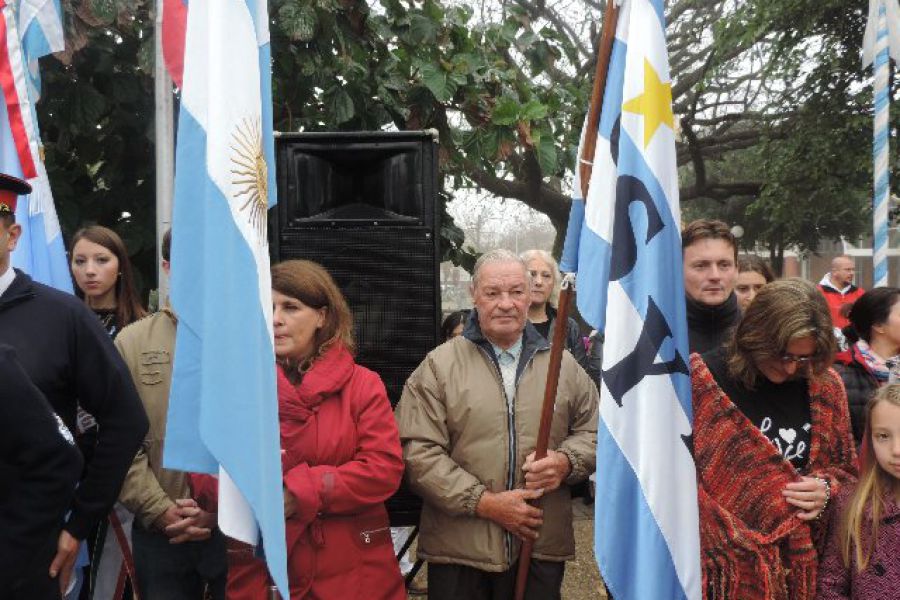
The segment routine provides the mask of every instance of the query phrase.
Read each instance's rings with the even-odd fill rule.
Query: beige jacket
[[[186,473],[161,468],[173,361],[177,320],[172,310],[164,309],[124,328],[116,338],[115,344],[128,367],[145,408],[150,424],[149,431],[128,472],[118,500],[135,514],[137,521],[143,528],[150,530],[157,518],[173,505],[175,499],[191,497]]]
[[[522,465],[535,446],[550,354],[547,342],[530,325],[526,328],[512,412],[508,410],[501,377],[489,343],[482,337],[477,322],[471,322],[465,333],[433,350],[408,379],[396,412],[409,484],[424,500],[418,545],[418,557],[432,562],[460,564],[494,572],[506,571],[519,554],[519,541],[498,525],[475,516],[475,506],[485,490],[497,492],[524,487]],[[566,453],[573,468],[562,487],[542,497],[543,523],[532,556],[543,560],[560,561],[572,559],[575,553],[569,485],[585,479],[595,468],[598,395],[595,385],[567,350],[563,357],[549,448]]]

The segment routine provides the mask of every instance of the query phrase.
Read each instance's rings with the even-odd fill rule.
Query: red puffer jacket
[[[314,363],[298,387],[291,384],[278,368],[279,411],[285,487],[296,497],[296,511],[287,521],[288,568],[291,600],[306,598],[345,600],[354,598],[399,600],[407,598],[392,546],[387,513],[382,503],[397,490],[404,470],[397,428],[383,383],[375,373],[355,364],[350,353],[344,347],[333,347]],[[268,576],[264,563],[247,553],[229,552],[228,600],[256,600],[267,597]]]

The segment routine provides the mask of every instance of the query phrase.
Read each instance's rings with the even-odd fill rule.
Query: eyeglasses
[[[794,364],[799,367],[808,366],[815,358],[815,356],[797,356],[790,354],[785,354],[779,357],[779,359],[784,365]]]

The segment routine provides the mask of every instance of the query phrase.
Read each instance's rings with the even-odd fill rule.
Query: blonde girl
[[[817,600],[857,599],[876,600],[895,600],[900,589],[900,384],[889,384],[879,389],[866,406],[865,417],[866,427],[860,457],[861,466],[859,483],[836,503],[837,517],[832,525],[827,547],[820,566]]]

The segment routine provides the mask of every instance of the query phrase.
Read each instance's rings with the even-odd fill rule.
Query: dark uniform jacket
[[[22,579],[32,577],[39,568],[45,578],[56,549],[56,543],[65,513],[70,504],[81,472],[82,460],[71,435],[55,415],[41,392],[33,385],[17,360],[15,350],[9,346],[0,344],[0,558],[0,597],[21,585]]]
[[[69,429],[75,431],[77,403],[95,417],[100,427],[96,448],[75,496],[71,514],[64,528],[76,538],[83,541],[94,525],[106,516],[116,499],[125,476],[148,428],[147,418],[128,371],[98,319],[78,298],[33,281],[29,276],[17,270],[12,284],[0,298],[0,342],[14,347],[25,371]]]

